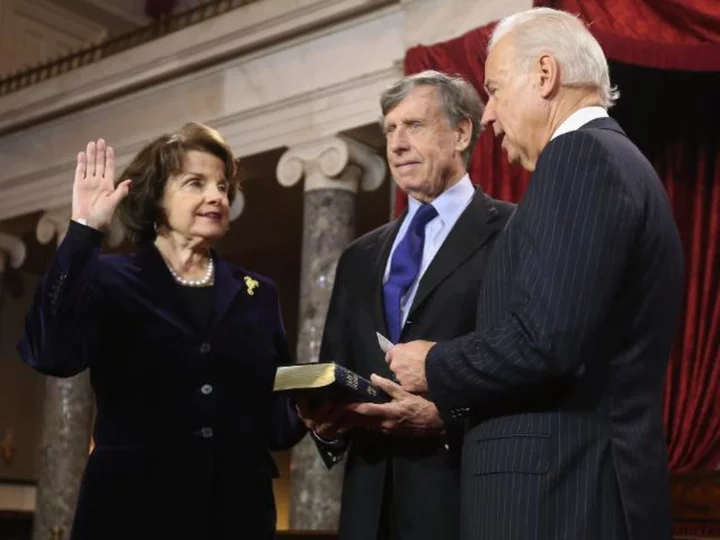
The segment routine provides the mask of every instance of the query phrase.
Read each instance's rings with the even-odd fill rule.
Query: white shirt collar
[[[442,193],[436,198],[431,203],[436,209],[441,220],[444,224],[454,223],[466,207],[475,194],[475,189],[467,172],[458,182]],[[408,217],[410,220],[414,214],[422,203],[411,197],[408,197],[409,202]]]
[[[550,141],[560,135],[568,133],[576,130],[587,123],[593,120],[609,116],[605,108],[598,106],[588,106],[577,110],[573,113],[561,123],[553,134]]]

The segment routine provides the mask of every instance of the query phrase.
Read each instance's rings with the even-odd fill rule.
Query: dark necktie
[[[402,325],[401,300],[415,280],[419,272],[421,264],[425,238],[425,227],[429,221],[438,215],[437,210],[430,204],[423,204],[417,210],[403,238],[397,245],[392,257],[388,280],[383,287],[385,315],[390,339],[393,343],[397,343],[399,339]]]

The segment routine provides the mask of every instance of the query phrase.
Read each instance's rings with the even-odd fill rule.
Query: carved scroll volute
[[[0,271],[4,271],[8,264],[12,268],[18,269],[25,261],[27,253],[25,243],[18,237],[10,234],[0,233]]]
[[[47,244],[55,238],[58,245],[62,242],[66,234],[71,216],[71,206],[64,206],[45,211],[38,221],[36,228],[36,236],[38,241],[43,244]]]
[[[290,187],[305,179],[304,191],[323,189],[340,189],[356,193],[360,188],[366,191],[377,189],[382,183],[386,174],[385,161],[372,148],[344,136],[333,136],[293,147],[283,154],[276,168],[276,173],[279,183],[286,187]]]

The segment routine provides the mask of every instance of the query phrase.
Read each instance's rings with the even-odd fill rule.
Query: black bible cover
[[[383,403],[391,401],[390,396],[366,379],[341,365],[334,363],[307,363],[279,367],[276,373],[274,387],[274,392],[287,392],[297,395],[303,395],[314,401],[328,400],[338,402],[366,402]]]

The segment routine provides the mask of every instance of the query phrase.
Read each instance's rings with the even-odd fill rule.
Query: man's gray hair
[[[561,84],[570,87],[590,87],[597,90],[603,107],[610,108],[619,96],[617,89],[611,86],[607,61],[601,46],[578,17],[563,11],[544,7],[535,8],[508,16],[499,22],[491,35],[488,46],[489,53],[500,39],[512,32],[519,69],[527,71],[531,63],[544,53],[552,56],[559,63]]]
[[[468,81],[458,76],[453,76],[433,70],[428,70],[402,78],[383,92],[380,98],[380,103],[383,116],[385,116],[409,95],[411,91],[420,86],[428,86],[436,89],[441,100],[442,109],[450,124],[455,129],[464,118],[470,120],[472,124],[472,130],[468,146],[463,152],[463,158],[466,165],[468,165],[481,130],[480,120],[484,110],[484,105],[477,91]]]

